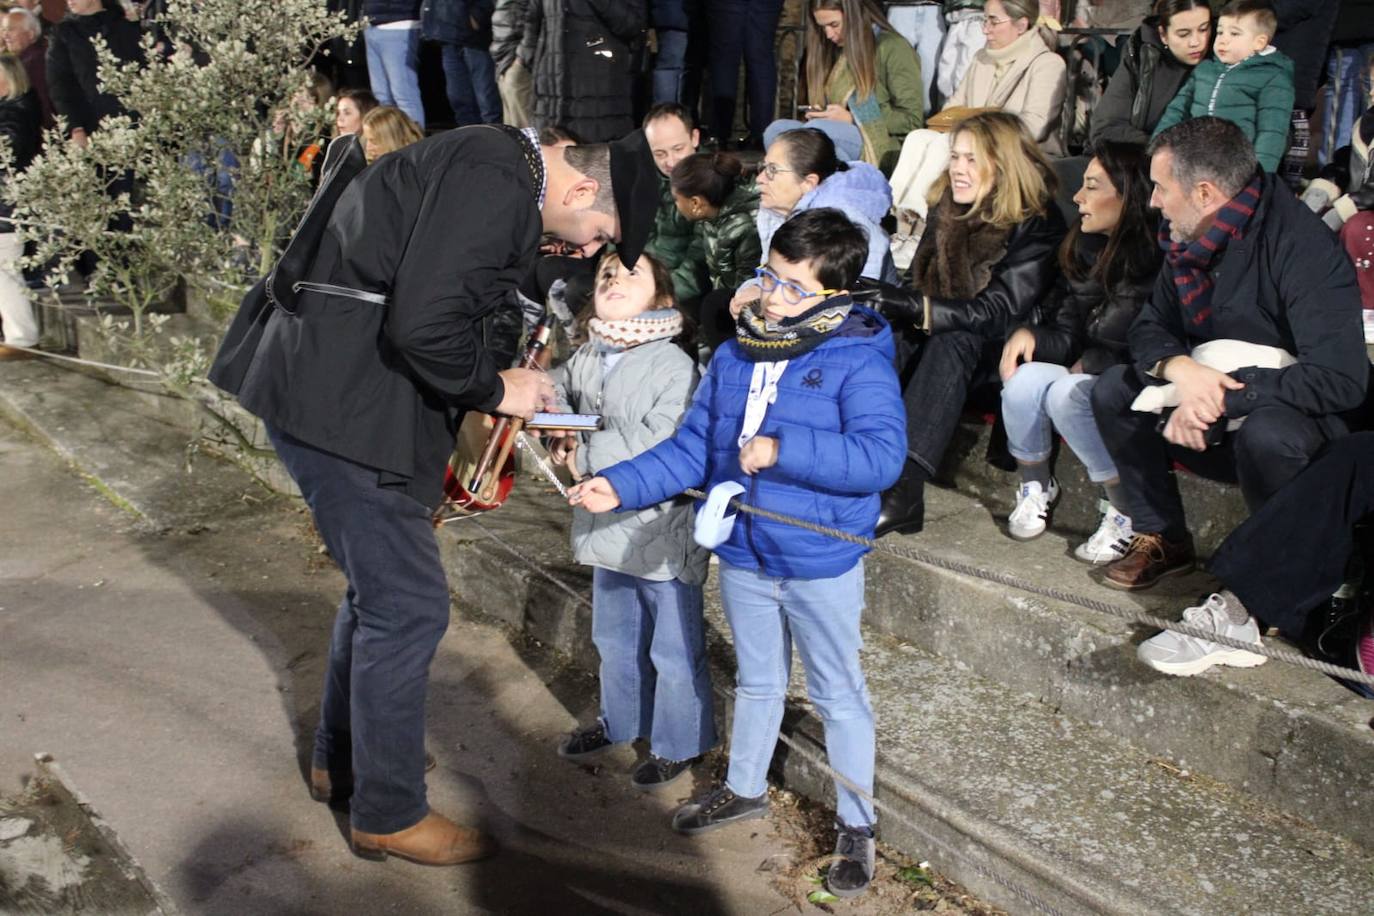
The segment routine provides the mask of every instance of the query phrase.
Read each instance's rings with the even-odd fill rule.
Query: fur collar
[[[911,266],[913,286],[925,294],[938,299],[955,300],[971,300],[990,283],[993,266],[1005,256],[1011,229],[999,229],[980,219],[960,218],[968,209],[954,202],[947,188],[932,210],[930,224],[919,244]]]

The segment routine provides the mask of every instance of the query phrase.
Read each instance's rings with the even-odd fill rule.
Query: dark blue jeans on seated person
[[[1127,506],[1119,507],[1130,515],[1136,532],[1161,533],[1176,543],[1187,535],[1185,514],[1172,466],[1175,461],[1194,473],[1213,480],[1238,483],[1250,511],[1255,512],[1266,500],[1303,470],[1328,439],[1317,419],[1282,405],[1263,407],[1249,414],[1240,428],[1226,434],[1222,442],[1201,452],[1170,444],[1158,429],[1160,415],[1130,410],[1130,405],[1146,384],[1159,384],[1159,380],[1143,378],[1133,365],[1121,365],[1105,370],[1092,390],[1092,404],[1099,431],[1118,469]]]
[[[287,470],[299,486],[327,548],[349,581],[333,630],[312,765],[353,774],[351,825],[365,833],[390,834],[415,825],[428,813],[425,782],[425,701],[431,660],[449,621],[450,599],[431,519],[431,510],[400,490],[378,486],[378,471],[322,451],[269,426],[268,433]]]

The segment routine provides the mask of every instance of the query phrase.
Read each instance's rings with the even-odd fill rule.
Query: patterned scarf
[[[849,315],[853,307],[853,301],[847,294],[826,299],[799,315],[775,323],[767,321],[762,315],[762,301],[755,301],[741,310],[737,323],[736,340],[747,358],[753,361],[775,361],[792,359],[817,347],[832,335]]]
[[[1170,236],[1170,223],[1161,220],[1158,238],[1182,306],[1185,321],[1193,337],[1207,338],[1210,334],[1211,304],[1214,282],[1211,273],[1212,268],[1232,239],[1241,240],[1260,200],[1262,177],[1257,173],[1245,188],[1223,206],[1214,216],[1212,224],[1200,238],[1191,242],[1174,242]]]
[[[644,312],[632,318],[609,320],[592,317],[588,323],[588,330],[591,340],[607,350],[616,351],[627,350],[642,344],[662,339],[675,337],[683,331],[683,317],[676,308]]]

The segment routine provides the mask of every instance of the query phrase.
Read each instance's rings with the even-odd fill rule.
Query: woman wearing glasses
[[[888,234],[879,225],[891,205],[891,188],[878,168],[861,162],[845,163],[837,158],[834,144],[827,135],[810,129],[797,129],[782,133],[768,148],[763,165],[756,181],[760,194],[758,229],[761,251],[768,251],[774,233],[789,217],[807,210],[826,207],[839,209],[867,235],[868,253],[861,277],[896,282],[896,272],[891,263]],[[743,305],[760,297],[757,280],[750,280],[740,287],[729,306],[732,319],[737,317]]]
[[[912,262],[910,287],[883,286],[875,301],[898,335],[899,360],[908,420],[908,460],[898,484],[884,494],[877,533],[915,533],[923,528],[924,486],[939,466],[970,391],[1000,384],[999,365],[1007,332],[1020,323],[1035,323],[1034,309],[1050,289],[1055,273],[1055,252],[1067,229],[1054,199],[1055,179],[1048,159],[1018,118],[1004,112],[983,112],[962,122],[955,130],[947,170],[931,190],[930,221]]]
[[[987,45],[977,53],[942,114],[948,115],[962,109],[998,109],[1018,117],[1028,132],[1048,156],[1063,155],[1057,134],[1066,86],[1064,60],[1049,47],[1037,24],[1040,14],[1039,0],[987,0],[984,9],[983,30]],[[928,216],[927,192],[946,167],[950,150],[950,134],[918,129],[907,136],[892,178],[900,236],[914,241],[896,251],[898,267],[905,267],[919,234],[919,223]]]

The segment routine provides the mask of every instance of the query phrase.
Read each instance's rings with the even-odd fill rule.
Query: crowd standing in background
[[[501,220],[510,245],[472,323],[558,313],[575,346],[546,396],[519,375],[520,402],[602,415],[600,429],[550,436],[550,454],[575,476],[573,550],[594,572],[594,638],[601,656],[602,713],[558,744],[561,755],[578,760],[639,737],[652,745],[633,782],[648,790],[677,780],[717,741],[701,633],[706,551],[693,542],[682,488],[734,482],[750,501],[864,538],[923,531],[927,487],[941,477],[960,418],[988,416],[994,424],[987,459],[1017,475],[1007,535],[1029,541],[1047,530],[1064,489],[1052,463],[1061,437],[1099,491],[1100,525],[1073,553],[1107,585],[1138,591],[1197,563],[1175,468],[1237,484],[1251,514],[1211,560],[1223,589],[1183,612],[1187,622],[1257,645],[1267,625],[1296,640],[1364,547],[1350,530],[1371,512],[1367,337],[1374,298],[1374,3],[1357,0],[803,0],[800,21],[783,22],[784,0],[327,0],[330,8],[367,22],[360,41],[325,48],[252,154],[292,160],[349,207],[395,208],[386,180],[447,167],[480,172],[505,190],[466,189],[501,210],[460,216]],[[858,656],[865,548],[753,520],[712,541],[740,674],[727,779],[677,812],[671,826],[695,834],[765,814],[767,766],[777,735],[793,639],[800,651],[832,765],[861,789],[872,788],[873,717]],[[80,148],[120,106],[96,80],[97,40],[124,62],[178,50],[144,39],[156,10],[109,0],[71,0],[51,24],[20,3],[0,19],[0,125],[22,170],[57,117],[65,140]],[[405,351],[424,410],[501,408],[500,367],[476,344],[462,358],[483,388],[431,353]],[[834,893],[861,894],[872,876],[874,811],[864,795],[839,785]],[[25,358],[38,337],[11,228],[0,222],[0,358]],[[1262,655],[1164,631],[1140,644],[1141,663],[1176,676],[1263,662]],[[320,430],[277,425],[273,441],[301,474],[345,473],[343,458],[316,455],[306,441]],[[408,849],[411,817],[380,806],[353,824],[367,850]],[[321,730],[323,779],[343,775],[336,738],[349,725],[336,702]],[[423,821],[458,845],[428,860],[450,863],[490,851],[480,835]],[[369,294],[407,295],[409,274],[387,274],[358,246]],[[418,730],[406,734],[406,797],[423,799]],[[1344,661],[1374,671],[1374,633],[1366,620]],[[430,569],[426,641],[448,596]],[[293,110],[320,115],[321,130],[300,136]],[[463,290],[466,264],[444,266]]]

